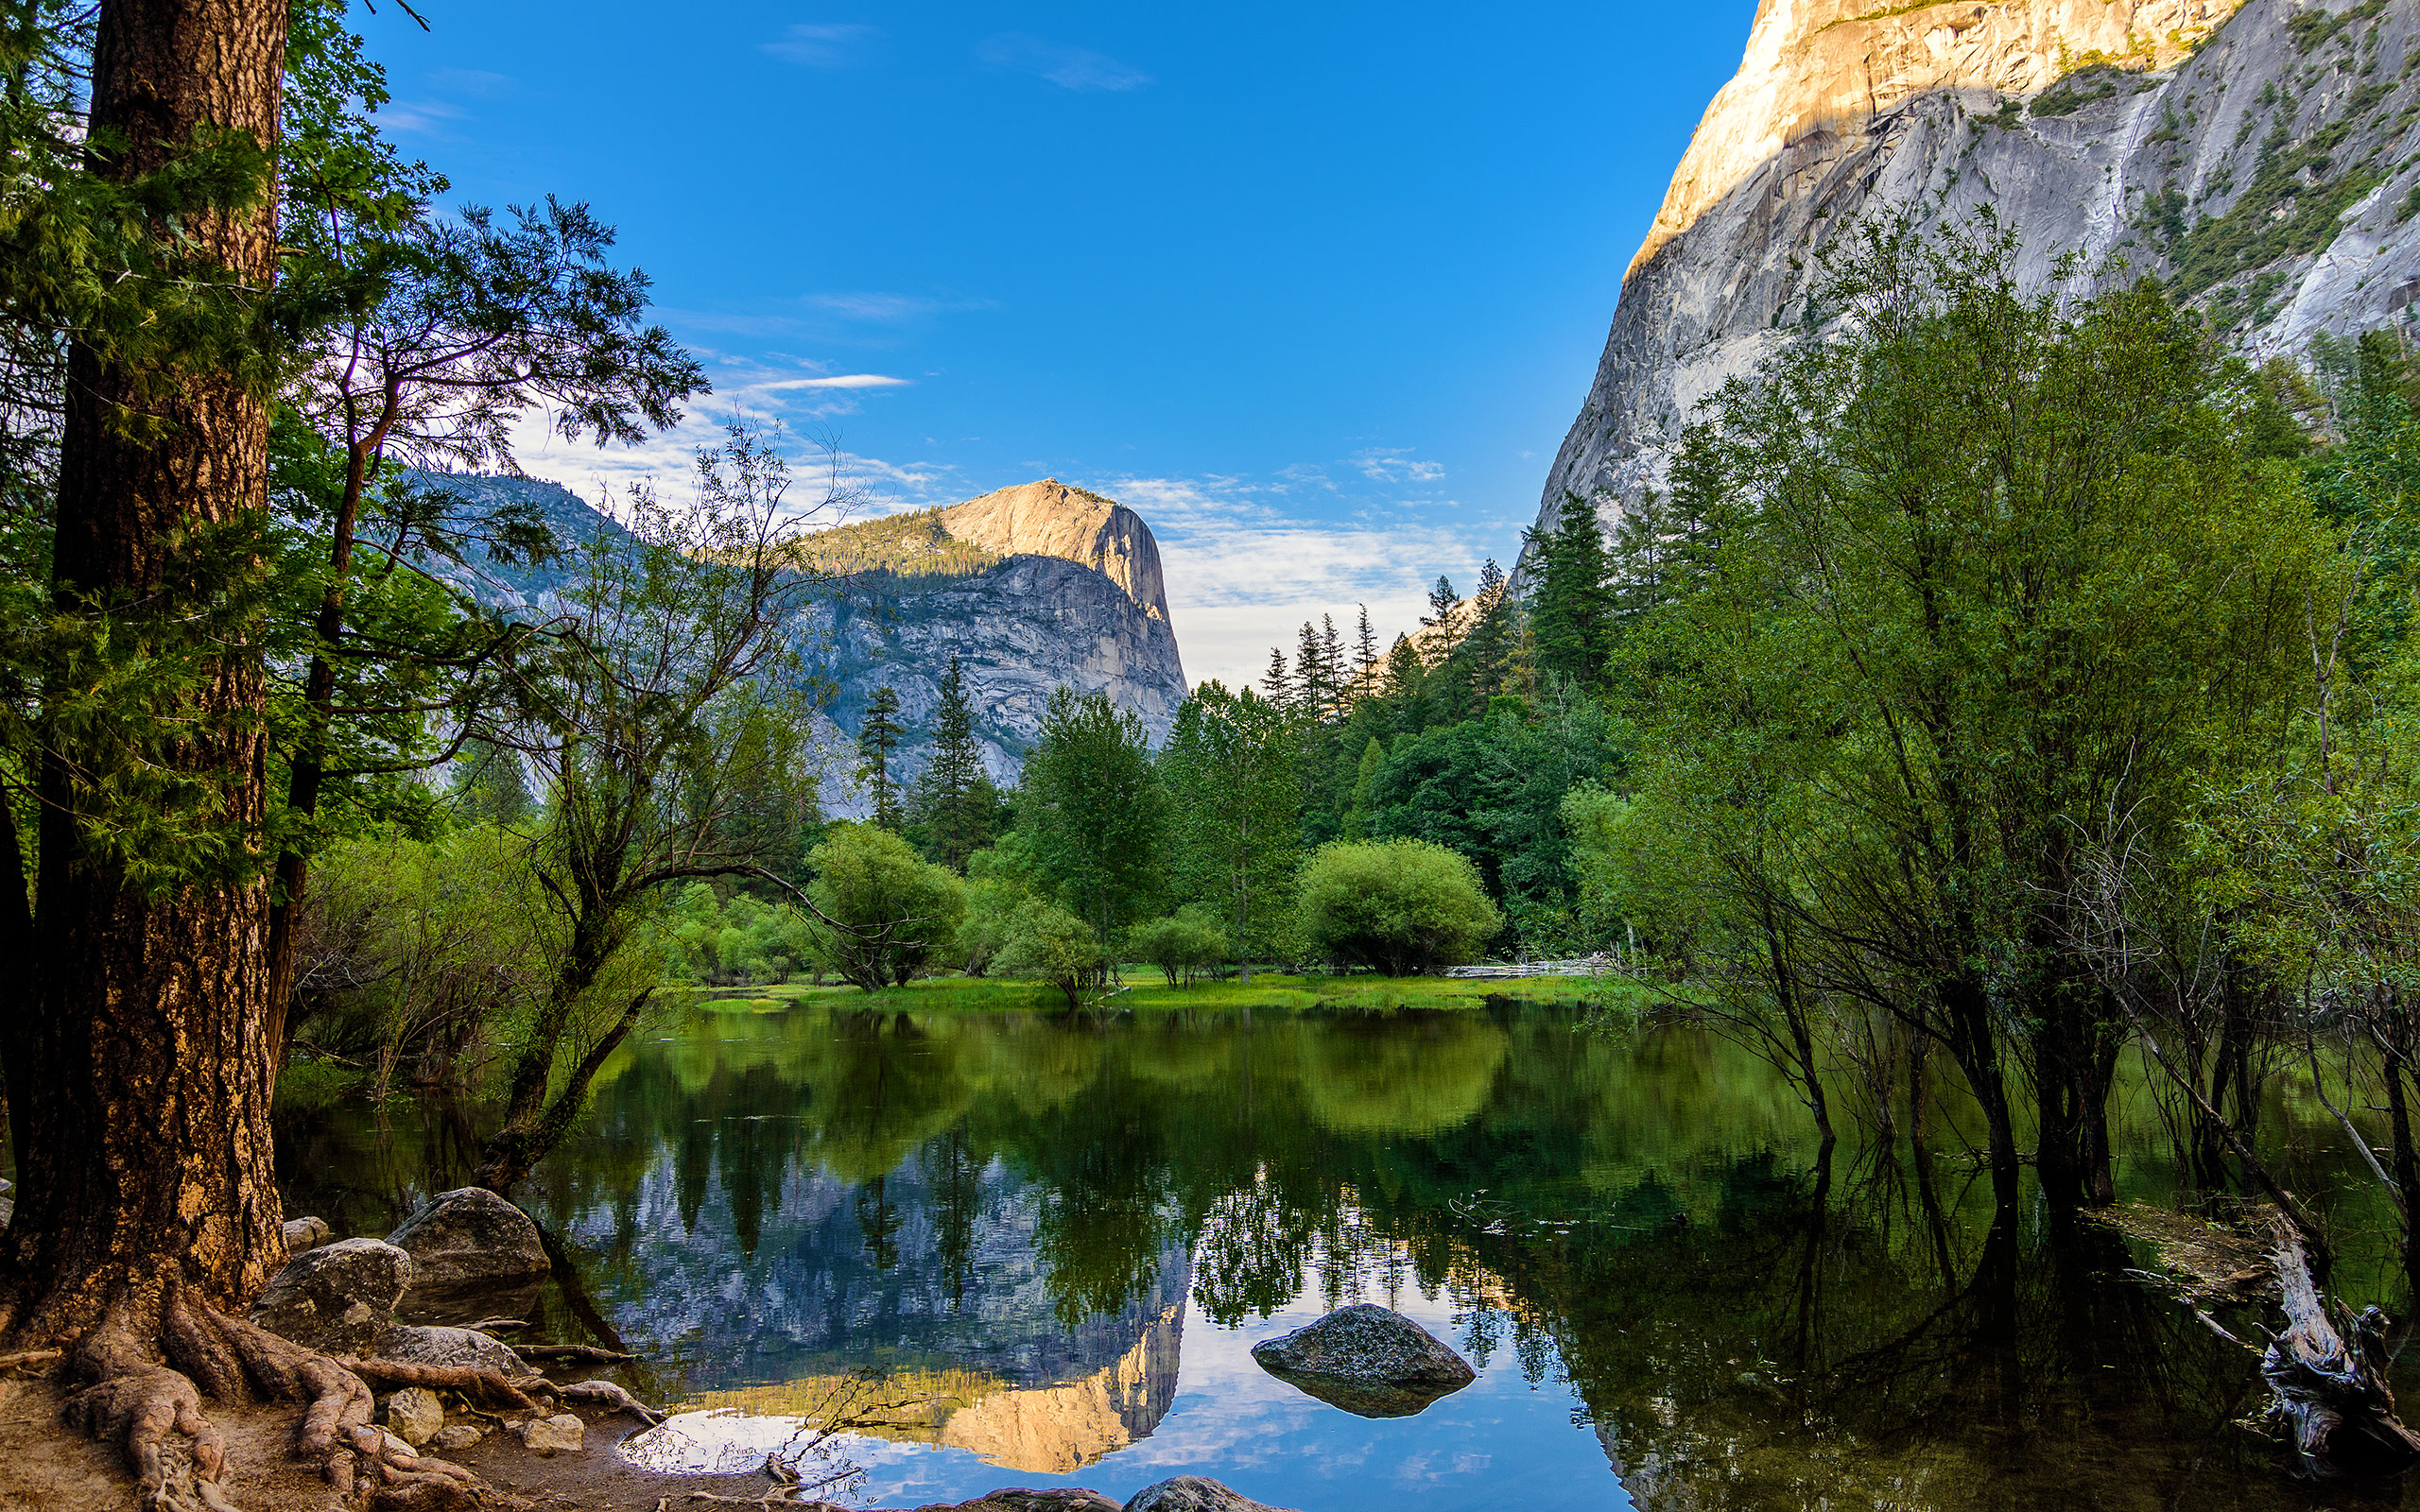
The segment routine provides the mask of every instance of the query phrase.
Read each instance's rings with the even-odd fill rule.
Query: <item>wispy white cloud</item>
[[[779,39],[760,44],[760,50],[786,61],[811,67],[833,69],[852,66],[861,60],[861,44],[879,34],[876,27],[862,24],[808,24],[789,26]]]
[[[1098,52],[1049,43],[1025,34],[1011,32],[989,37],[978,48],[978,56],[987,64],[1034,75],[1075,92],[1132,92],[1154,82],[1150,75]]]
[[[415,100],[394,99],[375,112],[378,125],[387,131],[451,139],[446,124],[464,120],[467,113],[462,109],[440,100]]]
[[[1352,460],[1357,471],[1373,481],[1384,483],[1432,482],[1443,478],[1444,472],[1442,464],[1433,461],[1415,459],[1412,455],[1413,448],[1369,448],[1355,454]]]
[[[769,391],[776,392],[802,389],[875,389],[910,386],[914,380],[874,373],[856,373],[779,380],[762,386]]]
[[[442,93],[482,99],[500,98],[511,93],[517,82],[509,75],[480,70],[447,67],[436,70],[429,77],[430,84]]]
[[[1364,604],[1383,644],[1414,627],[1426,607],[1426,588],[1441,572],[1463,581],[1475,576],[1477,561],[1461,532],[1395,518],[1381,524],[1312,518],[1291,508],[1291,491],[1302,483],[1301,469],[1290,469],[1279,484],[1232,477],[1118,477],[1087,484],[1134,508],[1150,524],[1161,547],[1172,614],[1188,677],[1197,682],[1215,678],[1232,686],[1260,678],[1271,645],[1292,650],[1301,623],[1331,615],[1349,637]]]
[[[761,337],[803,337],[827,343],[880,348],[894,344],[903,331],[923,326],[943,316],[997,308],[994,301],[984,299],[877,292],[818,293],[787,300],[755,301],[744,311],[721,311],[666,308],[659,313],[679,331]]]
[[[926,319],[941,314],[993,308],[989,301],[874,292],[851,292],[810,295],[802,302],[848,319],[883,324],[903,324]]]

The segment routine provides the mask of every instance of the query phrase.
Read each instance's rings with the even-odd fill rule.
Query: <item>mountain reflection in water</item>
[[[811,1005],[768,1013],[703,1013],[610,1064],[586,1130],[518,1193],[565,1255],[533,1332],[636,1349],[628,1385],[688,1411],[695,1452],[659,1439],[666,1466],[728,1452],[753,1465],[841,1384],[871,1374],[883,1397],[848,1442],[884,1501],[961,1500],[1000,1484],[1002,1469],[1124,1494],[1171,1473],[1212,1474],[1266,1502],[1306,1508],[1493,1507],[2279,1507],[2315,1504],[2233,1419],[2256,1403],[2250,1360],[2125,1272],[2143,1262],[2112,1234],[2032,1209],[1996,1228],[1955,1095],[1928,1098],[1921,1143],[1901,1108],[1891,1132],[1821,1155],[1796,1101],[1763,1063],[1694,1032],[1592,1033],[1572,1011],[1506,1005],[1446,1015],[873,1015]],[[1313,1401],[1252,1366],[1248,1344],[1363,1298],[1403,1308],[1470,1355],[1481,1380],[1412,1418],[1361,1420]],[[426,1111],[388,1126],[347,1108],[281,1127],[289,1211],[321,1212],[343,1232],[382,1232],[424,1193],[457,1182],[478,1110]],[[2278,1164],[2336,1229],[2339,1287],[2405,1313],[2370,1193],[2325,1111],[2282,1097],[2262,1125]],[[2122,1196],[2174,1199],[2156,1109],[2137,1080],[2118,1101]],[[2395,1504],[2397,1491],[2336,1488],[2324,1504]]]

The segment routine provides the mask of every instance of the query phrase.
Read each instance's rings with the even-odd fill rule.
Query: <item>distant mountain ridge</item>
[[[832,738],[854,738],[872,693],[888,685],[900,696],[899,721],[907,731],[893,776],[911,781],[930,753],[930,730],[950,657],[956,654],[967,683],[986,767],[1003,784],[1016,781],[1052,692],[1063,683],[1085,694],[1099,692],[1138,715],[1154,744],[1164,740],[1187,692],[1155,540],[1142,517],[1111,499],[1044,479],[946,507],[857,522],[807,536],[799,552],[807,568],[840,575],[840,592],[812,608],[807,629],[822,649],[816,671],[831,684]],[[621,528],[568,489],[536,478],[471,474],[421,474],[487,509],[516,503],[535,509],[566,543]],[[440,562],[434,568],[488,603],[517,597],[538,609],[562,585],[557,570],[478,562],[473,571]],[[848,817],[869,812],[864,797],[845,781],[826,789],[826,806]]]

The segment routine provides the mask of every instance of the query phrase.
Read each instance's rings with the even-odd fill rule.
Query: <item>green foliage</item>
[[[2380,181],[2381,172],[2366,163],[2341,170],[2334,159],[2352,131],[2365,122],[2362,114],[2349,112],[2298,142],[2282,117],[2263,145],[2254,178],[2222,216],[2204,218],[2167,249],[2174,268],[2168,289],[2177,301],[2188,301],[2240,272],[2320,249],[2336,238],[2342,214]]]
[[[1097,932],[1086,920],[1063,908],[1041,900],[1028,899],[1011,916],[1006,939],[994,963],[999,971],[1034,977],[1060,990],[1070,1011],[1082,1006],[1084,991],[1098,986],[1106,957]]]
[[[1527,532],[1533,582],[1526,608],[1538,673],[1586,689],[1598,688],[1612,651],[1616,607],[1611,582],[1613,571],[1594,503],[1567,490],[1552,530]]]
[[[2107,1091],[2098,1049],[2117,1033],[2079,916],[2108,856],[2175,856],[2211,773],[2248,760],[2278,735],[2305,677],[2304,594],[2325,570],[2331,544],[2284,469],[2249,459],[2238,426],[2237,376],[2157,292],[2143,286],[2072,304],[2018,294],[2012,239],[1985,225],[1920,246],[1903,230],[1874,231],[1833,268],[1858,335],[1784,356],[1720,394],[1713,420],[1690,430],[1677,475],[1703,496],[1714,545],[1691,593],[1653,617],[1634,652],[1645,768],[1632,825],[1659,826],[1688,852],[1659,869],[1701,878],[1691,930],[1735,961],[1765,960],[1768,988],[1786,1008],[1828,992],[1920,1022],[1954,1054],[1990,1108],[2005,1052],[2018,1054],[2043,1100],[2045,1169],[2071,1172]],[[2011,1122],[1996,1109],[1998,1175],[2014,1182]]]
[[[1204,904],[1225,922],[1225,935],[1248,973],[1252,960],[1279,954],[1300,834],[1301,721],[1247,687],[1232,695],[1216,679],[1202,683],[1181,708],[1159,765],[1169,811],[1169,870],[1179,895]]]
[[[2298,10],[2287,19],[2287,31],[2301,54],[2308,55],[2325,45],[2357,22],[2375,19],[2384,12],[2386,0],[2365,0],[2360,4],[2339,13],[2316,7]]]
[[[900,707],[899,695],[887,685],[876,689],[869,698],[859,729],[857,743],[860,761],[855,776],[864,786],[873,809],[873,823],[895,832],[901,828],[903,818],[898,785],[890,775],[890,759],[905,733],[895,718]]]
[[[1019,832],[1042,888],[1092,925],[1097,940],[1105,943],[1119,925],[1150,913],[1165,883],[1167,799],[1139,717],[1114,706],[1105,694],[1078,695],[1063,685],[1054,691],[1024,770],[1019,801]]]
[[[1374,776],[1370,789],[1371,829],[1377,837],[1415,838],[1448,847],[1470,859],[1530,950],[1556,953],[1577,944],[1576,885],[1560,808],[1572,787],[1612,774],[1616,761],[1604,706],[1568,688],[1556,688],[1534,707],[1504,697],[1483,717],[1399,737]]]
[[[947,868],[924,861],[901,837],[876,824],[837,824],[808,858],[816,877],[807,891],[822,918],[814,938],[821,958],[845,980],[868,991],[905,983],[956,940],[967,909],[966,886]]]
[[[297,956],[297,1037],[317,1050],[367,1061],[372,1097],[383,1099],[400,1070],[408,1065],[423,1082],[454,1083],[534,1012],[545,990],[551,941],[515,836],[490,826],[475,826],[432,842],[389,834],[337,843],[313,871]],[[648,947],[639,944],[620,965],[622,974],[645,974],[657,964]]]
[[[981,763],[979,747],[974,736],[973,713],[958,658],[953,654],[942,682],[933,728],[933,751],[914,787],[909,813],[928,837],[927,854],[963,875],[970,855],[991,842],[1000,799]]]
[[[973,576],[987,571],[1005,559],[1000,555],[949,534],[941,517],[942,508],[934,507],[844,524],[808,535],[794,546],[795,559],[808,570],[834,576],[856,576],[879,572],[906,578],[950,578]]]
[[[2123,72],[2113,66],[2097,66],[2078,70],[2066,76],[2033,99],[2029,112],[2035,117],[2055,117],[2072,113],[2089,104],[2114,96],[2129,80]]]
[[[1459,852],[1425,840],[1395,839],[1372,842],[1335,842],[1322,848],[1305,862],[1297,885],[1297,928],[1307,949],[1325,958],[1369,966],[1393,975],[1419,973],[1475,960],[1502,924],[1502,917],[1488,899],[1476,868]]]
[[[965,913],[954,941],[951,958],[967,977],[985,976],[1008,942],[1016,915],[1030,896],[1022,885],[991,875],[983,864],[994,852],[977,852],[970,868]]]
[[[1126,950],[1134,957],[1161,968],[1169,987],[1192,987],[1201,971],[1225,958],[1230,949],[1229,937],[1213,911],[1199,904],[1188,904],[1174,915],[1135,924],[1127,932]]]
[[[712,884],[695,881],[683,890],[664,924],[672,971],[690,982],[721,986],[786,982],[792,973],[816,958],[819,944],[809,920],[794,907],[764,902],[741,890],[720,897]]]

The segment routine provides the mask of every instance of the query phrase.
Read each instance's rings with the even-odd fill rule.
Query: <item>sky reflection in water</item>
[[[852,1447],[885,1505],[963,1499],[1003,1485],[1084,1485],[1119,1497],[1173,1473],[1207,1473],[1274,1504],[1321,1509],[2085,1505],[2205,1508],[2310,1504],[2227,1418],[2250,1406],[2251,1371],[2186,1314],[2127,1280],[2123,1245],[2044,1222],[1994,1231],[1948,1097],[1931,1106],[1928,1187],[1903,1135],[1887,1152],[1850,1142],[1820,1166],[1803,1110],[1759,1062],[1696,1034],[1597,1035],[1567,1011],[1507,1007],[1453,1014],[1068,1021],[1039,1015],[882,1017],[823,1009],[704,1014],[610,1067],[588,1130],[519,1194],[578,1264],[536,1319],[548,1336],[615,1341],[649,1357],[631,1387],[698,1413],[697,1435],[758,1458],[848,1372],[873,1366],[913,1399]],[[1247,1349],[1350,1299],[1394,1304],[1472,1356],[1481,1379],[1413,1418],[1368,1420],[1325,1406],[1258,1369]],[[422,1193],[452,1184],[475,1111],[389,1127],[339,1111],[283,1131],[290,1206],[379,1233]],[[2348,1232],[2372,1223],[2326,1130],[2280,1107],[2270,1135],[2308,1190],[2330,1189]],[[2127,1195],[2169,1196],[2153,1110],[2137,1085],[2120,1105]]]

